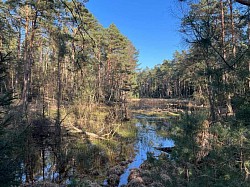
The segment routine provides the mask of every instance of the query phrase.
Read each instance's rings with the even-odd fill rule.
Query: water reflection
[[[111,167],[122,161],[130,159],[134,156],[134,148],[130,136],[115,135],[113,140],[89,139],[84,133],[74,134],[69,134],[62,128],[62,134],[60,145],[55,144],[57,137],[55,134],[55,129],[49,121],[42,120],[33,125],[26,137],[25,143],[21,159],[21,163],[17,169],[21,176],[15,180],[19,182],[19,183],[33,185],[47,184],[45,185],[55,184],[66,185],[71,184],[77,186],[79,186],[87,181],[94,181],[100,184],[106,178],[107,170]],[[128,128],[131,136],[135,137],[137,132],[135,128],[129,128],[131,126],[135,127],[132,121],[130,125],[123,123],[120,128]]]
[[[62,184],[65,185],[69,184],[75,179],[85,178],[86,176],[94,174],[96,176],[105,171],[105,165],[111,161],[108,157],[106,152],[99,146],[91,143],[87,138],[83,137],[83,135],[79,135],[76,137],[72,137],[66,135],[62,137],[61,145],[57,145],[53,143],[55,138],[53,135],[52,130],[48,128],[46,137],[37,132],[37,129],[34,129],[28,137],[25,147],[23,161],[21,165],[22,175],[21,183],[25,183],[32,184],[41,182]]]
[[[27,139],[23,156],[23,160],[20,166],[22,174],[22,183],[28,182],[30,184],[41,182],[55,183],[63,185],[67,185],[80,180],[84,181],[89,180],[101,183],[105,178],[107,173],[107,169],[117,164],[117,162],[130,159],[135,154],[134,161],[130,163],[122,176],[121,176],[119,185],[126,184],[130,169],[139,167],[147,158],[147,153],[150,152],[156,157],[162,153],[154,147],[172,147],[174,143],[166,137],[163,136],[158,132],[163,131],[167,131],[166,126],[167,123],[165,118],[158,118],[139,115],[141,116],[136,116],[137,120],[136,124],[137,128],[136,132],[136,140],[134,144],[126,142],[126,138],[122,142],[122,137],[114,141],[97,140],[94,142],[88,139],[81,134],[77,136],[68,136],[66,133],[62,138],[60,146],[55,145],[55,135],[53,127],[49,127],[49,122],[43,124],[43,126],[37,126],[37,128],[33,129],[30,135]],[[117,159],[122,157],[122,160],[117,160]],[[133,153],[135,149],[136,154]]]
[[[157,118],[153,117],[149,117],[140,115],[141,116],[136,116],[139,122],[135,125],[138,127],[138,134],[137,136],[138,138],[135,145],[137,152],[133,162],[131,163],[125,171],[123,175],[121,175],[120,180],[119,186],[123,185],[128,183],[128,177],[132,168],[139,168],[142,163],[147,159],[147,153],[149,152],[156,157],[160,155],[162,152],[154,148],[159,147],[172,147],[174,146],[174,142],[166,137],[160,136],[157,132],[162,126],[163,128],[164,119]]]

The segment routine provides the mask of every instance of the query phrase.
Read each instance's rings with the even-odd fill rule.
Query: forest
[[[0,0],[0,153],[0,186],[153,186],[246,186],[250,186],[250,12],[250,0],[175,0],[181,6],[185,6],[186,10],[182,12],[181,24],[178,29],[188,47],[182,51],[176,51],[171,60],[166,60],[152,68],[138,69],[138,60],[139,52],[130,40],[113,23],[105,29],[86,7],[87,0]],[[145,152],[146,160],[136,168],[128,170],[128,175],[123,183],[123,173],[133,162],[138,149],[135,145],[148,148]],[[161,145],[153,146],[142,142],[150,136],[165,137]],[[160,147],[171,140],[175,143]],[[144,131],[146,127],[154,132]]]

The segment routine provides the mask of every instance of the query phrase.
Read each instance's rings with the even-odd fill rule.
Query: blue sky
[[[86,6],[94,15],[99,22],[106,28],[112,23],[116,25],[123,35],[125,35],[134,45],[139,51],[139,62],[141,68],[149,67],[151,68],[158,64],[162,63],[164,59],[172,59],[173,55],[176,50],[181,51],[184,47],[181,37],[181,35],[178,31],[180,24],[180,17],[181,15],[178,0],[89,0]]]

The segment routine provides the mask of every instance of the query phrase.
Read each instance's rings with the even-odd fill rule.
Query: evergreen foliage
[[[138,74],[138,89],[141,97],[171,98],[188,98],[194,101],[199,107],[193,111],[189,111],[182,115],[181,120],[171,128],[171,137],[175,142],[175,146],[171,154],[172,164],[176,167],[178,172],[171,178],[185,186],[249,186],[249,116],[250,105],[249,100],[249,31],[250,25],[248,8],[231,1],[200,0],[199,2],[191,1],[186,2],[189,7],[188,13],[183,17],[180,31],[183,33],[190,48],[185,52],[175,54],[173,61],[165,61],[151,70],[147,69]]]
[[[136,73],[138,52],[129,39],[122,34],[114,23],[105,29],[89,11],[85,6],[86,1],[56,0],[52,1],[44,0],[7,0],[0,2],[0,166],[0,185],[6,186],[17,185],[23,182],[32,183],[38,166],[34,159],[45,160],[46,143],[55,153],[54,163],[58,175],[55,181],[60,184],[69,169],[67,164],[76,160],[89,171],[99,164],[115,160],[114,156],[120,141],[106,142],[107,152],[103,153],[100,145],[95,147],[86,137],[87,144],[79,142],[78,150],[82,151],[76,154],[66,149],[70,146],[62,141],[64,133],[68,139],[69,128],[101,140],[107,140],[121,136],[117,133],[123,119],[128,119],[127,97],[136,97],[189,99],[195,102],[194,111],[185,111],[180,121],[171,127],[171,136],[175,143],[170,159],[155,160],[149,152],[147,161],[156,166],[154,171],[161,172],[160,166],[164,164],[175,171],[167,176],[164,172],[165,180],[159,175],[154,177],[165,185],[196,186],[249,186],[250,176],[250,80],[249,76],[250,68],[249,48],[250,40],[250,21],[249,7],[238,4],[238,2],[248,6],[248,1],[217,0],[185,1],[189,7],[188,12],[183,18],[180,30],[189,46],[188,50],[175,53],[172,60],[167,60],[151,69],[145,69]],[[120,155],[125,147],[121,142]],[[84,162],[92,154],[97,156]],[[76,177],[71,184],[78,183]],[[79,184],[86,185],[79,178]]]
[[[63,176],[63,168],[69,161],[70,157],[63,146],[63,135],[66,125],[83,133],[89,130],[97,137],[110,138],[114,135],[119,127],[115,122],[128,117],[126,104],[124,104],[130,91],[131,95],[135,86],[135,69],[137,65],[137,51],[129,39],[122,35],[118,28],[113,24],[108,28],[104,28],[85,6],[86,1],[55,0],[57,1],[39,0],[32,1],[28,0],[19,1],[15,0],[0,1],[0,97],[0,185],[8,185],[25,182],[33,183],[37,167],[35,159],[44,159],[45,143],[54,151],[56,158],[56,169],[59,175],[56,182],[61,183]],[[38,141],[42,145],[39,149],[34,141]],[[107,109],[101,108],[108,104],[113,106]],[[25,179],[21,176],[19,174],[25,175]],[[12,102],[15,95],[15,102]],[[41,155],[37,154],[40,150]]]

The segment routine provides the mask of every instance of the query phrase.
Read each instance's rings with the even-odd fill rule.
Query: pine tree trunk
[[[220,0],[221,12],[221,28],[222,40],[221,38],[222,46],[222,55],[225,60],[227,56],[227,54],[226,56],[225,43],[225,20],[224,5],[223,0]],[[225,97],[227,110],[227,114],[229,115],[233,115],[233,110],[231,102],[231,93],[228,93],[227,89],[228,81],[229,81],[228,78],[229,76],[227,72],[224,72],[222,76],[223,76],[222,79],[224,83],[225,87]],[[234,38],[233,33],[234,28],[232,26],[232,39]],[[232,21],[231,25],[233,25],[233,17],[231,14],[231,21]],[[232,11],[232,6],[230,3],[230,11]],[[235,50],[234,48],[233,50]]]
[[[29,66],[30,66],[28,58],[28,45],[29,23],[29,12],[27,4],[25,7],[26,18],[25,19],[25,36],[24,53],[23,59],[24,65],[24,73],[23,82],[22,99],[23,113],[25,113],[27,108],[28,91],[29,89]]]
[[[232,53],[233,51],[233,55],[234,57],[236,56],[236,52],[235,37],[235,30],[234,26],[235,28],[234,23],[233,8],[233,2],[234,1],[230,0],[229,4],[230,10],[231,27],[231,35],[232,39],[231,39],[233,46]]]
[[[33,54],[33,46],[35,35],[36,25],[38,14],[38,12],[33,12],[35,16],[33,20],[31,22],[30,17],[30,6],[29,8],[27,4],[25,7],[25,12],[26,16],[25,21],[25,40],[24,59],[24,69],[23,88],[22,97],[23,113],[25,113],[27,109],[28,105],[28,97],[30,89],[31,82],[31,69]],[[30,26],[29,26],[31,23],[31,29]],[[30,38],[29,36],[30,34]]]
[[[56,125],[56,143],[58,147],[60,147],[61,141],[61,121],[60,123],[61,117],[60,109],[61,105],[61,97],[62,93],[61,95],[62,90],[61,79],[61,65],[62,57],[60,56],[60,52],[59,52],[57,64],[57,108]]]
[[[221,44],[222,48],[222,55],[224,59],[226,58],[225,47],[225,20],[224,9],[224,5],[223,0],[220,0],[221,16],[221,37],[222,35],[221,40],[222,46]]]
[[[206,88],[207,88],[208,102],[209,100],[210,110],[212,122],[216,122],[217,121],[217,117],[215,105],[215,100],[214,95],[211,84],[212,84],[211,79],[211,77],[208,77],[208,82]]]

